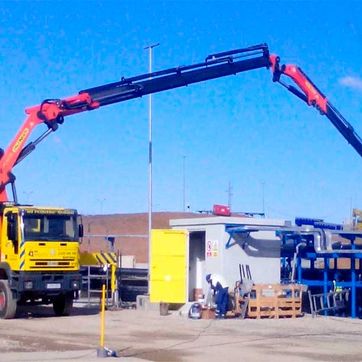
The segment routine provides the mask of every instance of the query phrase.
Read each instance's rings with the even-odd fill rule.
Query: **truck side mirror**
[[[81,239],[84,235],[84,229],[83,224],[79,224],[78,227],[78,234]]]

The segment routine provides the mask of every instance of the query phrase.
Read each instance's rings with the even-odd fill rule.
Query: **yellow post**
[[[117,268],[117,264],[111,264],[111,287],[112,303],[113,307],[118,307],[119,297],[117,287],[117,274],[116,276]]]
[[[117,265],[113,264],[111,266],[111,289],[112,295],[113,297],[116,289],[116,266]]]
[[[101,314],[100,339],[100,348],[103,349],[104,349],[104,341],[105,323],[105,284],[103,284],[102,286],[102,290],[101,309]]]

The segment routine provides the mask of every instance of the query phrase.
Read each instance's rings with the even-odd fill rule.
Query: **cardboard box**
[[[203,308],[201,312],[201,319],[215,319],[215,309],[213,308]]]

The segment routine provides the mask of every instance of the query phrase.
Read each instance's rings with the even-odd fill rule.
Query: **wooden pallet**
[[[295,318],[303,315],[301,310],[302,306],[302,292],[303,286],[295,284],[284,285],[278,284],[269,285],[263,284],[259,284],[253,286],[248,303],[247,317],[259,319],[262,318]]]

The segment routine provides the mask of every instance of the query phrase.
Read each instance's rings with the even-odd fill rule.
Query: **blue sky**
[[[25,118],[24,109],[45,99],[70,96],[83,89],[148,72],[148,54],[143,48],[151,43],[160,42],[154,53],[154,70],[201,62],[208,54],[267,42],[272,53],[278,54],[284,63],[298,64],[362,136],[362,3],[357,1],[187,1],[0,1],[0,71],[2,79],[0,90],[2,104],[0,108],[1,146],[6,147]],[[178,211],[183,209],[183,189],[191,210],[211,210],[213,203],[226,204],[228,200],[228,184],[232,186],[231,207],[235,211],[265,211],[268,217],[292,219],[296,216],[321,217],[332,222],[341,222],[349,217],[352,206],[362,208],[361,182],[362,176],[362,159],[326,119],[273,81],[267,68],[157,94],[153,98],[153,210],[158,211]],[[69,117],[59,130],[43,142],[34,153],[14,169],[20,201],[38,204],[74,207],[84,214],[143,212],[147,210],[148,170],[148,100],[142,98]],[[39,126],[34,137],[46,128]]]

